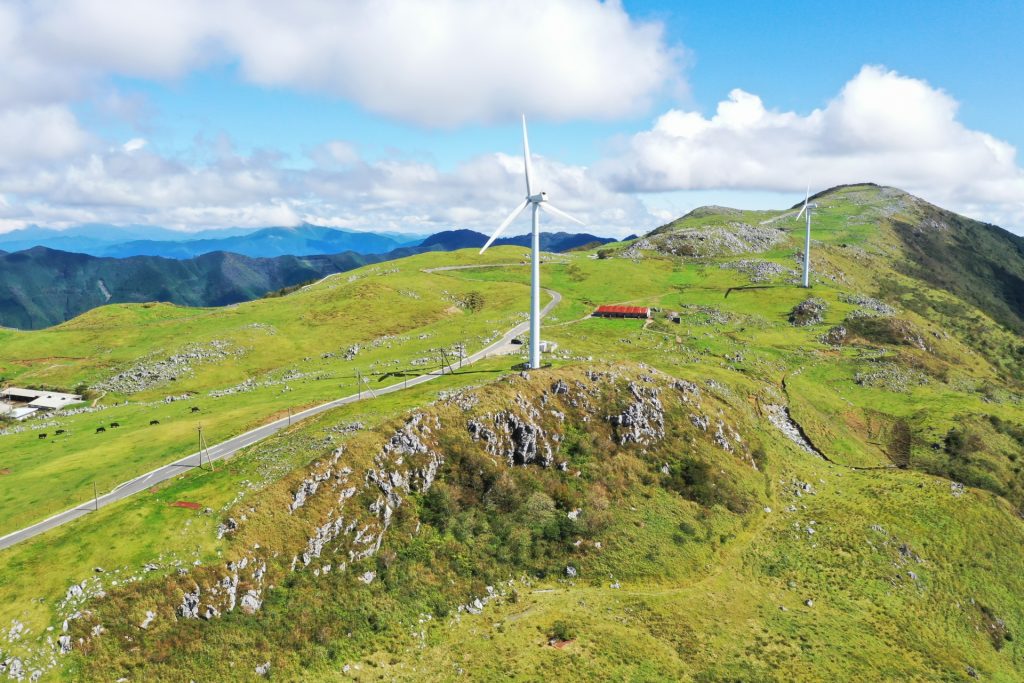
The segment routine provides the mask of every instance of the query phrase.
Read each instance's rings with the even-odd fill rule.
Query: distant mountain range
[[[489,236],[472,230],[460,229],[440,232],[426,238],[418,245],[421,251],[453,250],[465,248],[480,248],[485,244]],[[590,234],[557,232],[551,233],[541,232],[540,237],[541,250],[555,252],[563,252],[591,245],[608,243],[616,240],[594,236]],[[503,238],[495,240],[494,246],[530,246],[532,237],[528,234]]]
[[[8,252],[15,240],[0,243],[0,326],[28,329],[37,329],[59,324],[90,309],[109,303],[162,301],[191,306],[219,306],[255,299],[270,292],[369,264],[429,251],[447,251],[484,245],[488,236],[471,230],[455,230],[438,233],[411,245],[397,246],[394,238],[370,233],[352,233],[313,226],[297,228],[271,228],[241,235],[183,242],[151,240],[137,240],[109,245],[130,253],[132,244],[143,250],[154,244],[180,256],[131,255],[122,258],[75,253],[43,246]],[[566,251],[584,245],[613,241],[585,234],[541,233],[542,248],[549,251]],[[385,250],[380,253],[361,253],[353,248],[329,254],[279,254],[283,250],[324,248],[343,243],[354,234]],[[271,257],[254,256],[221,250],[185,258],[189,246],[200,245],[199,249],[230,243],[257,253],[271,253]],[[500,239],[498,245],[529,245],[529,235]],[[88,234],[64,235],[67,240],[96,239]]]
[[[422,235],[402,235],[391,233],[352,231],[305,224],[297,227],[275,227],[253,230],[235,228],[188,233],[146,226],[123,227],[102,225],[88,225],[62,230],[32,227],[0,235],[0,248],[10,252],[39,246],[102,257],[159,256],[178,259],[187,259],[218,251],[230,252],[252,257],[301,256],[338,253],[348,251],[364,254],[383,253],[400,247],[418,244],[423,239]]]
[[[382,254],[404,247],[424,246],[428,250],[464,248],[483,245],[488,236],[471,230],[461,229],[440,232],[428,237],[387,232],[362,232],[306,224],[295,227],[272,227],[255,230],[236,228],[188,233],[149,226],[117,226],[90,224],[58,231],[34,226],[0,235],[0,251],[13,252],[26,250],[37,246],[100,257],[124,258],[138,256],[156,256],[174,259],[190,259],[206,254],[221,251],[257,258],[338,254],[350,251],[359,254]],[[542,233],[542,250],[563,251],[594,243],[613,241],[590,234]],[[529,234],[498,239],[495,244],[530,246]]]

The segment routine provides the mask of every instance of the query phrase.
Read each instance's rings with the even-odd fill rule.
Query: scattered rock
[[[613,427],[616,440],[619,444],[635,443],[645,445],[661,440],[664,436],[664,410],[659,397],[660,393],[656,387],[645,387],[631,381],[628,388],[634,400],[619,415],[611,415],[606,418]]]
[[[823,322],[823,315],[827,307],[826,302],[820,298],[812,297],[796,305],[789,314],[789,322],[795,326],[809,326]]]
[[[848,332],[846,327],[842,325],[838,325],[831,328],[823,335],[818,339],[824,344],[831,346],[841,346],[847,338]]]
[[[754,283],[767,282],[780,275],[787,274],[795,276],[797,274],[795,270],[787,269],[775,262],[759,260],[743,259],[745,260],[724,263],[720,265],[720,269],[725,269],[736,270],[749,276],[750,282]]]
[[[770,423],[783,433],[784,436],[808,453],[822,457],[820,453],[807,440],[791,417],[787,407],[775,404],[765,405],[765,413],[767,418]]]
[[[843,296],[842,300],[847,303],[860,307],[850,314],[851,317],[868,317],[891,316],[896,314],[896,310],[891,306],[881,301],[864,295],[855,293]]]
[[[200,590],[197,585],[194,591],[183,594],[183,600],[177,611],[181,617],[195,619],[199,618],[199,610]]]
[[[907,392],[912,387],[924,385],[929,383],[929,377],[918,370],[906,368],[894,363],[880,365],[874,370],[863,372],[857,372],[854,377],[854,381],[859,385],[886,389],[890,391],[902,393]]]

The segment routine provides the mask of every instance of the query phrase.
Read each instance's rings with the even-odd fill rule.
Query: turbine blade
[[[555,215],[574,222],[580,225],[586,225],[583,222],[555,207],[547,202],[541,202],[540,206],[542,209]]]
[[[796,219],[800,218],[808,208],[809,196],[809,184],[808,184],[805,196],[805,201],[799,213],[797,214]]]
[[[528,200],[524,200],[505,220],[492,235],[486,243],[481,249],[479,253],[483,254],[486,249],[488,249],[495,240],[525,209],[529,203]]]
[[[525,114],[523,114],[522,117],[524,156],[525,162],[525,173],[527,196],[532,195],[531,182],[532,170],[531,155],[528,141],[527,128]]]

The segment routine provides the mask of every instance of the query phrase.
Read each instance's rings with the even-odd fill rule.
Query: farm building
[[[0,390],[0,414],[17,419],[22,419],[40,410],[57,410],[82,401],[82,396],[51,391],[27,389],[15,387],[7,387]]]
[[[649,319],[651,312],[649,307],[612,305],[603,305],[598,307],[592,315],[595,317],[620,318],[628,318]]]

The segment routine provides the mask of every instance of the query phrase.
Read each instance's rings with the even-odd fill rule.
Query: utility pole
[[[291,426],[292,422],[292,416],[290,406],[287,408],[288,412],[288,426]]]
[[[204,450],[206,453],[207,462],[210,466],[210,470],[213,471],[214,467],[205,438],[203,435],[203,429],[200,422],[198,426],[199,442],[199,468],[202,469],[202,461]]]
[[[443,363],[442,368],[442,374],[444,374],[444,365],[446,365],[451,373],[454,373],[455,371],[443,347],[442,349],[441,347],[440,352],[442,356]]]
[[[94,495],[94,510],[98,511],[98,495],[97,486],[95,481],[93,481]]]
[[[357,376],[357,380],[358,400],[361,400],[362,386],[362,380],[361,373],[357,368],[356,372]]]

